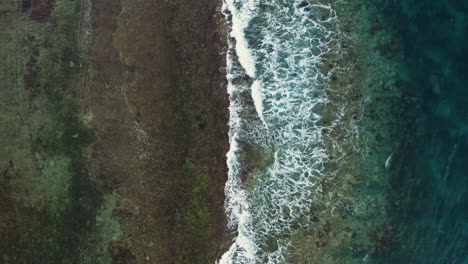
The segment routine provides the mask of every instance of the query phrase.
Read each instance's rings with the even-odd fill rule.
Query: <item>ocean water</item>
[[[325,165],[331,158],[327,150],[327,140],[321,132],[327,128],[320,124],[324,109],[330,101],[325,92],[330,86],[332,73],[321,70],[327,56],[338,56],[339,51],[331,44],[343,37],[339,31],[340,21],[333,7],[340,1],[258,0],[225,0],[224,12],[231,29],[227,59],[230,102],[230,149],[228,156],[229,177],[226,186],[226,208],[230,228],[237,233],[232,245],[219,261],[220,264],[291,263],[287,257],[291,244],[291,231],[305,230],[313,223],[313,203],[324,196],[319,183],[326,176]],[[402,105],[390,118],[395,118],[400,136],[392,146],[400,146],[381,164],[389,175],[388,181],[382,182],[377,197],[385,197],[388,206],[381,208],[392,233],[386,241],[371,241],[368,249],[356,252],[356,263],[438,263],[468,264],[468,73],[468,0],[429,1],[413,0],[353,0],[359,5],[375,7],[380,22],[374,27],[382,31],[387,30],[398,42],[398,48],[382,48],[385,57],[401,60],[397,76],[404,76],[404,81],[395,81]],[[382,97],[381,104],[391,104]]]
[[[399,0],[395,1],[378,1],[385,26],[399,33],[405,66],[400,69],[407,77],[407,85],[403,86],[405,97],[413,101],[406,116],[402,116],[406,137],[402,138],[402,146],[395,158],[399,162],[394,175],[390,180],[390,197],[399,204],[392,212],[392,221],[398,229],[397,243],[392,250],[383,254],[376,254],[370,259],[372,263],[438,263],[463,264],[468,263],[468,72],[468,1],[461,0],[428,1],[410,0]]]
[[[226,17],[231,26],[230,43],[231,48],[228,54],[228,73],[230,101],[230,133],[231,149],[228,155],[229,179],[226,188],[227,200],[226,205],[231,227],[237,229],[238,235],[230,249],[221,259],[219,263],[284,263],[289,241],[288,236],[292,228],[310,224],[311,202],[316,199],[319,191],[315,185],[322,174],[323,166],[328,157],[321,136],[321,127],[317,124],[320,119],[320,109],[327,101],[324,91],[328,86],[329,75],[320,71],[322,59],[331,51],[328,44],[336,38],[338,33],[336,15],[330,5],[303,1],[265,0],[227,0],[224,5]]]

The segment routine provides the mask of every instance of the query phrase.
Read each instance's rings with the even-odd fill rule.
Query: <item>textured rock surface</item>
[[[227,150],[227,97],[225,88],[224,57],[222,53],[225,39],[219,1],[121,1],[99,0],[76,2],[63,0],[55,2],[51,10],[51,1],[33,1],[30,6],[15,6],[5,2],[0,5],[1,41],[1,136],[0,235],[0,256],[3,263],[126,263],[213,263],[228,245],[225,218],[223,209],[226,175],[225,154]]]

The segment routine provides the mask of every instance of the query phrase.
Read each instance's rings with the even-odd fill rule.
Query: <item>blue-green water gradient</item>
[[[390,252],[375,254],[371,257],[373,263],[444,264],[461,264],[468,263],[468,26],[468,0],[396,0],[394,1],[380,1],[383,15],[388,26],[401,34],[405,67],[408,83],[403,88],[405,97],[413,102],[406,116],[401,117],[407,133],[397,158],[398,171],[391,179],[391,197],[395,206],[393,210],[393,222],[399,231],[396,244]]]

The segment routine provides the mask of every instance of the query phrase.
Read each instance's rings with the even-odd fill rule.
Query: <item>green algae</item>
[[[190,262],[197,263],[211,263],[217,254],[212,248],[207,246],[200,252],[199,244],[209,245],[213,239],[213,229],[211,219],[211,212],[207,205],[208,197],[207,175],[204,172],[202,167],[191,161],[186,161],[183,170],[187,180],[183,187],[186,191],[186,195],[181,199],[185,200],[179,210],[179,214],[176,218],[176,253],[178,257],[176,263],[186,263]]]
[[[93,133],[84,126],[78,114],[77,86],[86,66],[82,58],[83,54],[78,44],[80,31],[79,27],[80,3],[71,1],[57,1],[49,23],[39,23],[29,20],[23,13],[12,13],[9,20],[1,22],[9,25],[1,33],[10,36],[6,39],[7,45],[3,45],[0,53],[5,59],[1,69],[10,68],[2,77],[2,93],[13,102],[2,104],[2,122],[7,124],[2,143],[2,168],[8,168],[2,179],[5,183],[0,190],[5,203],[1,204],[4,214],[0,216],[5,224],[0,230],[4,243],[0,244],[3,263],[96,263],[92,256],[101,255],[90,242],[96,242],[96,233],[102,234],[96,244],[102,243],[104,252],[108,252],[109,240],[107,233],[120,234],[118,223],[109,218],[109,212],[115,205],[93,179],[87,169],[87,156],[84,151],[94,140]],[[106,220],[101,229],[97,223],[96,215]],[[16,235],[9,230],[18,230]]]
[[[94,241],[90,246],[95,246],[89,248],[81,254],[82,263],[112,263],[112,252],[109,250],[113,245],[117,241],[122,237],[123,233],[121,229],[120,223],[116,220],[112,214],[117,205],[117,201],[119,200],[119,195],[115,192],[104,194],[104,200],[99,210],[96,215],[95,223],[98,230],[90,236],[90,241]],[[95,254],[96,251],[100,254]]]

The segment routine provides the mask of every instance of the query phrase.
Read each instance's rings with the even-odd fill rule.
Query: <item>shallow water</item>
[[[407,130],[407,137],[402,139],[402,147],[398,155],[399,171],[391,180],[391,195],[400,205],[393,212],[393,220],[400,230],[398,244],[395,249],[389,253],[372,258],[377,263],[468,263],[468,88],[468,9],[468,1],[449,0],[445,1],[423,1],[401,0],[383,3],[382,15],[390,29],[400,32],[406,67],[401,69],[408,77],[408,85],[404,87],[406,96],[411,98],[415,102],[414,106],[405,118],[411,118],[411,127],[401,127]]]

